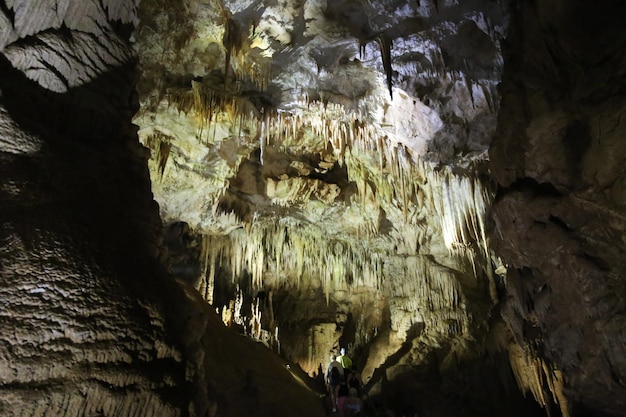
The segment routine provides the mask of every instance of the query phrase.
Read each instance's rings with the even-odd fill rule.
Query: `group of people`
[[[340,348],[340,355],[331,354],[330,361],[326,371],[326,384],[331,398],[333,409],[333,413],[339,411],[343,417],[352,417],[359,416],[363,408],[363,402],[361,398],[361,393],[363,386],[360,375],[354,366],[349,356],[347,356],[345,348]]]

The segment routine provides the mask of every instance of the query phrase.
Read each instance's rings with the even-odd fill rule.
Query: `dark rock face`
[[[0,407],[3,415],[89,415],[100,413],[107,415],[175,416],[186,406],[187,400],[175,391],[185,382],[183,353],[169,335],[158,294],[164,275],[156,268],[157,237],[160,232],[159,220],[150,194],[145,152],[139,146],[130,118],[136,108],[133,90],[135,72],[130,61],[63,93],[48,90],[45,80],[38,83],[27,78],[2,56],[1,61],[2,150],[0,168],[2,175],[1,279],[2,309],[1,357],[3,362]],[[59,65],[59,61],[49,61],[49,66]]]
[[[591,8],[584,2],[568,2],[567,6],[545,1],[542,5],[520,4],[514,21],[502,87],[502,107],[495,141],[490,151],[492,173],[501,186],[492,213],[495,226],[492,235],[498,253],[508,264],[506,295],[502,312],[517,342],[528,351],[533,351],[552,369],[562,372],[563,393],[569,404],[564,412],[573,415],[624,415],[626,394],[625,299],[626,287],[625,232],[626,172],[623,163],[626,157],[624,113],[626,109],[625,80],[626,42],[616,31],[626,10],[621,2],[603,2],[602,6]],[[549,371],[544,374],[546,386],[560,378]]]

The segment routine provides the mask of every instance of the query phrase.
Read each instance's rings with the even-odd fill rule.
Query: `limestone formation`
[[[626,10],[621,1],[525,1],[241,0],[44,1],[10,0],[0,3],[0,145],[1,195],[0,414],[22,416],[319,416],[330,410],[321,381],[329,353],[346,346],[366,384],[368,415],[491,416],[626,416],[625,256],[626,247],[625,97],[626,45],[621,29]]]
[[[128,35],[136,20],[136,4],[108,2],[41,3],[15,2],[4,3],[0,13],[4,20],[0,62],[0,170],[2,174],[0,245],[0,321],[0,416],[183,416],[250,415],[250,409],[257,415],[324,415],[318,398],[295,380],[276,354],[228,330],[193,288],[168,276],[159,259],[165,259],[158,208],[152,199],[147,161],[150,154],[140,144],[131,117],[137,111],[136,68]]]

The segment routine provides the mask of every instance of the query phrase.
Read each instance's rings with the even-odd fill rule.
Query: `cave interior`
[[[344,347],[363,380],[361,416],[436,417],[625,417],[626,411],[626,37],[623,30],[626,2],[619,0],[581,1],[465,0],[0,0],[0,416],[283,417],[352,416],[333,409],[325,382],[329,356]]]

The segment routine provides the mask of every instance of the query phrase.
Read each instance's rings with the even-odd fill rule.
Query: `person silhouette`
[[[356,388],[349,388],[349,395],[345,402],[344,408],[345,412],[345,417],[352,417],[358,415],[362,411],[363,407],[363,401],[358,396]]]
[[[341,364],[344,370],[349,370],[352,366],[352,360],[348,357],[346,353],[346,349],[342,347],[340,350],[340,354],[337,359]]]
[[[339,388],[343,378],[343,368],[340,362],[337,361],[337,357],[335,354],[331,354],[330,358],[330,362],[327,367],[326,374],[326,380],[328,391],[330,392],[333,408],[333,412],[337,412],[338,400],[338,394]]]
[[[357,368],[353,366],[349,371],[344,371],[345,378],[346,384],[349,388],[355,388],[360,397],[363,385],[360,374],[356,369]]]

